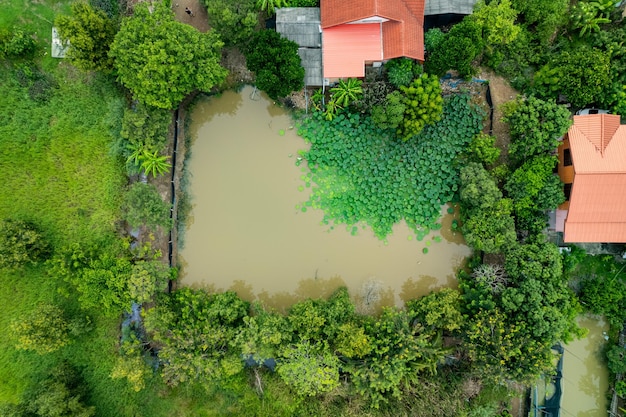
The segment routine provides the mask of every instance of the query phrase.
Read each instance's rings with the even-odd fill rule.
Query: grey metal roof
[[[301,63],[305,70],[305,85],[312,86],[321,86],[323,82],[322,73],[321,28],[320,13],[320,8],[280,8],[276,10],[276,31],[285,37],[297,43],[300,47],[298,52],[301,59]]]
[[[276,29],[278,33],[291,40],[297,43],[302,47],[310,47],[317,48],[321,47],[321,31],[320,8],[280,8],[276,10]]]
[[[305,70],[305,77],[304,81],[306,86],[320,86],[323,84],[322,67],[322,50],[319,48],[300,48],[298,52],[303,66]]]
[[[447,14],[461,14],[468,15],[473,12],[473,8],[477,0],[426,0],[424,13],[427,17],[428,15]]]

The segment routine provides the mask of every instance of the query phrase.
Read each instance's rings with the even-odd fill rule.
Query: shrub
[[[123,210],[123,214],[126,221],[134,228],[144,225],[153,228],[160,226],[167,228],[171,227],[170,210],[170,203],[163,201],[155,186],[147,183],[137,182],[131,185],[124,197]]]
[[[167,142],[168,129],[172,120],[172,116],[171,111],[138,103],[132,108],[125,108],[120,135],[132,145],[141,145],[151,152],[157,151],[160,152],[164,150]]]
[[[495,146],[496,137],[481,132],[474,136],[468,148],[470,159],[475,162],[481,163],[486,166],[492,165],[498,158],[501,150]]]
[[[0,57],[11,57],[13,58],[28,55],[33,53],[36,47],[36,43],[32,35],[18,28],[16,28],[10,31],[6,29],[0,29]]]
[[[388,94],[384,103],[376,105],[372,108],[372,120],[374,124],[382,129],[396,129],[404,119],[404,114],[406,107],[403,103],[403,99],[401,93],[397,91],[391,92],[393,93]]]
[[[387,75],[389,82],[397,88],[401,86],[408,86],[415,76],[421,74],[421,66],[414,60],[407,58],[397,58],[389,61],[385,64],[385,68],[387,71]]]
[[[398,135],[407,140],[421,132],[424,127],[441,119],[443,108],[443,102],[442,93],[438,78],[424,73],[421,77],[417,78],[407,87],[400,87],[400,91],[404,94],[402,102],[405,106],[404,118],[397,131]]]
[[[17,268],[29,263],[36,262],[43,259],[50,254],[50,248],[48,243],[37,227],[31,223],[17,220],[8,219],[0,222],[0,268]]]
[[[26,350],[31,350],[41,354],[53,352],[66,345],[69,341],[68,324],[64,317],[63,311],[59,307],[49,304],[41,304],[27,316],[21,319],[15,319],[11,324],[11,330],[17,340],[16,348]]]

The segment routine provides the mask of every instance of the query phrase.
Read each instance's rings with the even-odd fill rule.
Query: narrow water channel
[[[588,329],[588,334],[585,338],[571,342],[565,346],[563,365],[563,377],[562,381],[563,393],[561,401],[561,417],[607,417],[609,404],[606,397],[608,386],[608,371],[603,356],[603,352],[605,341],[605,333],[608,329],[608,325],[601,319],[589,317],[582,317],[578,320],[580,326]]]
[[[398,224],[386,243],[379,240],[366,228],[354,236],[343,227],[330,228],[322,224],[323,214],[320,210],[299,211],[296,207],[307,199],[310,189],[302,187],[303,166],[296,166],[297,153],[308,145],[297,135],[292,118],[263,95],[246,86],[241,92],[229,91],[218,97],[204,99],[195,106],[191,114],[192,151],[187,167],[191,175],[192,214],[185,234],[185,244],[180,253],[183,285],[206,286],[215,289],[233,289],[246,300],[259,299],[269,306],[284,308],[303,298],[327,296],[340,286],[347,286],[357,303],[365,310],[383,305],[396,305],[441,287],[456,287],[455,273],[470,253],[460,234],[449,232],[452,215],[445,214],[442,233],[433,232],[419,243],[405,224]],[[428,254],[421,252],[428,243]]]

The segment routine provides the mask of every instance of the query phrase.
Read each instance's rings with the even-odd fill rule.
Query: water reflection
[[[603,320],[592,317],[581,317],[578,321],[581,327],[588,329],[588,334],[585,338],[571,342],[565,346],[563,370],[563,396],[561,400],[562,415],[581,417],[606,417],[608,404],[606,398],[606,394],[608,387],[608,373],[603,356],[604,341],[603,332],[608,330],[608,326]]]
[[[185,234],[185,246],[180,252],[182,285],[211,283],[216,289],[233,289],[245,300],[257,299],[268,306],[285,309],[296,301],[309,297],[327,297],[339,286],[347,286],[360,311],[379,311],[382,305],[402,305],[405,300],[427,294],[432,290],[445,286],[456,286],[455,272],[470,253],[460,233],[446,233],[456,213],[444,215],[442,232],[432,232],[420,242],[404,223],[396,225],[386,243],[375,238],[370,229],[360,229],[356,237],[340,226],[329,232],[328,227],[321,224],[323,213],[318,210],[308,210],[305,214],[295,208],[309,197],[307,187],[300,192],[302,168],[295,165],[296,153],[307,146],[293,128],[293,121],[263,95],[253,94],[253,88],[244,88],[240,93],[232,92],[200,101],[191,113],[192,155],[188,165],[191,172],[192,219]]]

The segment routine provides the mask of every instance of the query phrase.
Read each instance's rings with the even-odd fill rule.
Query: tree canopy
[[[119,81],[130,90],[137,99],[145,104],[165,109],[174,109],[185,96],[194,90],[207,92],[224,80],[227,72],[219,63],[222,43],[214,32],[202,33],[189,25],[175,21],[173,13],[165,4],[155,3],[152,13],[146,3],[140,3],[135,8],[134,15],[125,19],[111,47],[110,55],[114,58]]]
[[[253,34],[248,46],[244,49],[248,68],[256,74],[256,83],[259,88],[264,91],[273,99],[288,96],[292,91],[301,89],[304,84],[304,72],[298,52],[298,45],[294,42],[284,38],[274,30],[261,30]]]
[[[113,69],[113,60],[109,55],[109,48],[114,39],[117,28],[117,23],[101,10],[95,9],[85,1],[79,1],[71,5],[72,16],[61,15],[56,18],[55,23],[61,38],[70,42],[70,47],[66,55],[75,66],[84,70],[103,70],[107,71]]]

